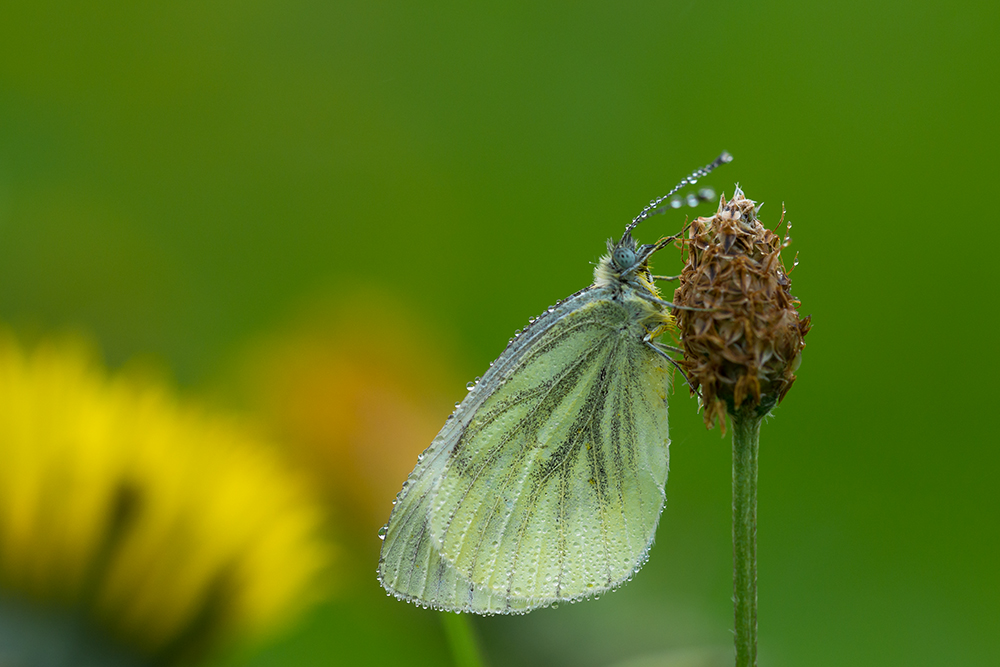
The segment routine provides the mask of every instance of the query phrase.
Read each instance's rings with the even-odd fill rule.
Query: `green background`
[[[163,359],[182,386],[198,392],[217,380],[237,346],[284,321],[309,295],[350,292],[368,285],[393,291],[457,345],[454,364],[471,379],[531,315],[590,282],[591,264],[641,205],[726,148],[737,159],[703,182],[729,194],[737,180],[774,224],[784,201],[800,258],[793,289],[814,321],[798,382],[762,432],[759,511],[760,651],[763,665],[999,665],[1000,440],[995,436],[997,195],[998,10],[995,2],[541,3],[247,2],[105,3],[5,3],[0,14],[0,318],[25,331],[83,329],[92,333],[113,366],[146,354]],[[728,439],[704,430],[694,402],[679,390],[671,401],[672,455],[667,507],[649,563],[630,585],[598,601],[475,623],[492,665],[600,665],[677,648],[727,646],[731,641],[730,453]],[[279,638],[219,658],[231,665],[448,664],[450,659],[436,614],[387,599],[374,581],[374,559],[341,593]],[[648,222],[643,241],[680,228],[681,214]],[[356,323],[393,345],[389,322]],[[676,273],[678,258],[662,252],[657,269]],[[343,546],[373,559],[377,543]]]

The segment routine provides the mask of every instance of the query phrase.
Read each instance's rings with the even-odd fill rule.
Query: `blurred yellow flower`
[[[82,343],[42,344],[28,354],[5,331],[0,334],[0,600],[18,600],[52,609],[71,609],[121,643],[162,661],[189,661],[222,637],[266,631],[303,604],[327,560],[328,548],[319,537],[322,515],[299,480],[284,468],[274,451],[233,422],[177,403],[159,383],[124,377],[107,378]]]

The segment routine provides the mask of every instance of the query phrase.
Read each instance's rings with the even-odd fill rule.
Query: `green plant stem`
[[[451,650],[456,667],[485,667],[485,663],[480,652],[473,627],[468,614],[459,614],[447,612],[441,612],[441,617],[447,640]]]
[[[733,523],[735,635],[736,667],[757,667],[757,578],[756,545],[757,484],[759,435],[762,418],[744,411],[738,411],[732,415],[733,437]]]

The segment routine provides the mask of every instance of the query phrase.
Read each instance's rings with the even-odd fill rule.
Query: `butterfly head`
[[[640,249],[635,241],[630,234],[626,234],[622,239],[616,242],[612,239],[607,240],[607,246],[610,262],[610,268],[618,273],[622,274],[634,269],[638,262]]]
[[[657,297],[658,292],[653,284],[649,269],[648,260],[653,253],[670,244],[676,237],[666,237],[652,245],[638,245],[631,234],[637,225],[649,217],[666,211],[660,206],[669,203],[672,208],[680,207],[682,200],[678,197],[675,202],[672,198],[683,186],[696,184],[701,177],[706,176],[716,168],[732,160],[732,156],[725,151],[711,163],[696,170],[686,177],[665,195],[651,201],[627,226],[623,235],[617,242],[610,238],[607,244],[608,254],[601,258],[595,270],[595,287],[630,284],[635,287],[642,287]],[[704,188],[698,195],[688,195],[687,201],[690,206],[695,206],[700,202],[714,197],[714,192]]]
[[[609,239],[607,243],[608,254],[602,257],[595,269],[595,286],[606,286],[616,284],[623,284],[650,283],[648,261],[650,256],[659,248],[653,245],[639,245],[630,234],[626,234],[619,240]]]

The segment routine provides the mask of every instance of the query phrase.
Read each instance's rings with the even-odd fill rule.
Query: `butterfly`
[[[631,578],[647,558],[665,500],[669,445],[667,397],[672,359],[656,338],[672,329],[671,302],[661,299],[649,267],[650,257],[678,237],[666,237],[651,245],[638,245],[631,232],[681,188],[733,159],[727,153],[688,176],[666,195],[650,202],[630,223],[619,241],[608,240],[606,253],[595,266],[593,284],[549,308],[513,339],[456,409],[418,461],[395,500],[389,521],[378,533],[383,540],[377,578],[388,593],[426,608],[484,614],[520,613],[566,601],[572,602],[610,591]]]

